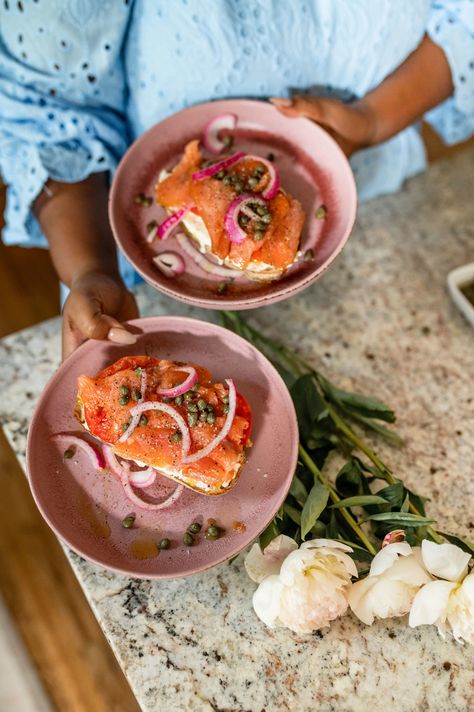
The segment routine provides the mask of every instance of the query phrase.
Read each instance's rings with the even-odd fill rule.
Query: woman
[[[48,243],[59,277],[71,290],[64,306],[63,349],[65,356],[87,337],[106,338],[119,343],[132,343],[134,338],[120,323],[137,315],[136,303],[124,283],[133,284],[133,271],[120,256],[120,272],[107,216],[108,176],[132,140],[157,121],[190,104],[226,97],[272,97],[277,109],[289,116],[305,115],[328,129],[351,159],[361,200],[398,189],[404,179],[425,168],[425,155],[421,139],[413,124],[425,115],[449,143],[462,140],[474,131],[474,0],[340,0],[331,3],[327,0],[153,0],[118,1],[72,0],[60,7],[52,1],[3,0],[0,13],[0,169],[8,187],[5,242],[28,245]]]

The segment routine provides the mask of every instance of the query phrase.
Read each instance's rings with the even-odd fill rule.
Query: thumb
[[[273,98],[270,100],[283,115],[290,117],[299,117],[303,116],[317,122],[328,126],[335,130],[340,130],[341,119],[344,113],[344,105],[340,102],[333,99],[319,98],[313,97],[309,98],[298,95],[291,99]]]

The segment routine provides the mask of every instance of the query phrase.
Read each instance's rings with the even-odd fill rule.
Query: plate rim
[[[176,575],[170,575],[166,573],[144,573],[124,569],[119,566],[112,566],[106,565],[97,558],[84,552],[63,535],[46,512],[34,484],[34,479],[31,475],[32,469],[32,447],[31,443],[36,424],[40,419],[42,403],[47,399],[57,380],[73,361],[80,359],[81,353],[101,342],[90,338],[82,344],[59,365],[45,385],[36,403],[33,414],[29,422],[25,455],[27,479],[33,499],[42,517],[59,540],[66,546],[84,559],[98,566],[102,569],[130,577],[145,580],[175,580],[201,574],[222,564],[238,555],[255,540],[248,541],[240,547],[233,553],[205,566]],[[290,460],[293,464],[293,475],[296,469],[298,457],[299,430],[296,412],[289,390],[280,374],[265,354],[238,334],[220,325],[210,321],[184,316],[163,315],[142,317],[124,322],[132,326],[138,326],[146,322],[169,322],[181,324],[204,324],[209,327],[225,334],[232,334],[237,340],[243,342],[263,358],[267,367],[282,387],[283,396],[287,399],[288,413],[293,422],[296,437],[291,443]],[[292,480],[289,476],[288,488],[284,487],[281,495],[278,499],[278,506],[262,527],[261,532],[268,526],[283,503],[288,493]]]
[[[322,276],[344,249],[352,232],[357,215],[358,199],[356,183],[349,161],[340,147],[330,134],[318,124],[304,117],[288,120],[295,121],[305,121],[317,135],[324,135],[325,139],[331,143],[346,165],[350,186],[350,193],[345,200],[350,206],[350,213],[352,217],[336,250],[317,269],[291,288],[287,287],[282,287],[274,293],[266,295],[251,297],[237,301],[223,297],[218,299],[193,297],[180,294],[165,285],[158,286],[154,283],[150,283],[149,278],[140,267],[130,260],[122,245],[114,217],[115,196],[118,190],[117,186],[119,179],[132,155],[148,139],[148,135],[164,122],[169,120],[195,108],[211,106],[223,111],[231,104],[234,108],[236,103],[253,106],[270,106],[269,101],[253,99],[224,99],[212,101],[195,103],[180,110],[154,124],[132,142],[121,159],[115,170],[108,197],[108,211],[109,221],[116,244],[126,258],[148,285],[174,299],[186,304],[208,309],[246,310],[261,307],[288,299],[305,289]]]

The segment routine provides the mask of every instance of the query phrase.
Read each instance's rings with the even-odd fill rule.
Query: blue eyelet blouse
[[[95,171],[114,170],[130,142],[153,124],[184,107],[217,98],[287,96],[296,90],[351,98],[361,96],[381,82],[416,48],[426,31],[443,49],[451,66],[455,89],[454,96],[426,116],[448,144],[459,141],[474,133],[474,0],[261,0],[0,0],[0,172],[8,188],[4,241],[9,244],[42,245],[46,242],[29,207],[49,177],[66,182],[80,181]],[[351,160],[361,200],[399,189],[403,180],[425,168],[425,153],[417,127],[411,127],[382,145],[359,152]]]

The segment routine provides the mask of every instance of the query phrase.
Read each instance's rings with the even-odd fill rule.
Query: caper
[[[226,394],[223,398],[223,402],[226,404],[228,404],[230,399],[228,394]]]
[[[271,152],[270,151],[267,155],[266,159],[272,162],[275,160],[275,155]]]
[[[213,540],[218,539],[220,535],[220,531],[218,527],[213,525],[212,525],[207,528],[205,535],[207,539],[211,539]]]
[[[170,442],[174,444],[175,444],[181,441],[182,439],[182,433],[179,431],[177,431],[169,437]]]
[[[201,530],[201,524],[198,522],[194,522],[188,527],[188,531],[193,534],[196,534],[200,532]]]
[[[163,402],[168,403],[174,402],[172,401],[175,400],[171,397],[163,397]]]
[[[222,281],[217,285],[216,290],[218,294],[222,294],[226,292],[228,288],[228,282],[224,281]]]
[[[323,203],[316,211],[315,215],[316,219],[320,219],[320,220],[324,219],[327,215],[327,209],[325,205]]]
[[[144,207],[149,207],[152,205],[153,201],[153,199],[149,196],[144,196],[144,197],[141,202],[141,205]]]
[[[142,415],[140,418],[139,423],[140,426],[146,426],[148,423],[148,418],[146,415]]]
[[[221,170],[214,176],[219,180],[221,180],[225,178],[226,174],[225,170]]]
[[[314,259],[314,251],[311,249],[307,249],[309,250],[306,250],[303,256],[303,260],[306,262],[310,261]]]
[[[272,217],[271,213],[267,212],[265,215],[261,216],[261,222],[265,224],[266,225],[270,224],[272,221]]]
[[[208,413],[207,418],[207,422],[210,424],[214,424],[215,422],[215,414],[213,413]]]
[[[169,549],[171,543],[169,539],[168,538],[164,538],[162,539],[161,539],[158,546],[160,550],[164,550]]]
[[[258,241],[262,240],[265,236],[264,232],[260,230],[256,230],[253,236],[254,238],[254,240]]]
[[[126,529],[130,529],[133,527],[136,517],[134,513],[131,514],[126,516],[122,521],[122,527]]]
[[[127,430],[130,424],[129,422],[125,422],[121,424],[121,429],[124,433]]]
[[[234,187],[236,191],[243,190],[243,184],[240,180],[236,180],[234,184]]]
[[[192,413],[196,413],[198,410],[198,406],[195,404],[191,402],[188,402],[187,407],[188,411]]]
[[[127,395],[122,395],[118,400],[119,404],[122,405],[127,405],[129,401],[129,396]]]
[[[185,402],[189,402],[193,398],[193,394],[189,391],[184,394],[183,398]]]
[[[74,456],[74,452],[75,452],[73,448],[69,448],[64,452],[63,456],[65,460],[70,459]]]
[[[204,399],[200,398],[197,402],[197,406],[199,410],[205,410],[208,404],[207,403]]]
[[[199,415],[199,421],[202,422],[206,422],[207,420],[207,413],[205,412],[201,412]]]
[[[142,205],[144,200],[146,199],[146,196],[142,193],[140,193],[135,196],[135,203]]]
[[[258,204],[255,209],[255,211],[259,216],[263,216],[267,214],[268,210],[267,210],[266,206],[265,206]]]
[[[119,387],[118,390],[121,395],[128,396],[130,392],[128,387],[123,385]]]
[[[265,167],[261,164],[257,164],[257,165],[254,170],[255,173],[262,174],[265,172]]]
[[[198,382],[192,386],[191,390],[195,392],[200,388],[200,383]]]
[[[135,375],[139,376],[140,377],[142,373],[143,368],[138,367],[138,368],[134,370]]]
[[[181,406],[183,402],[183,398],[182,395],[177,395],[174,400],[176,405]]]
[[[248,216],[244,215],[240,215],[239,218],[239,224],[243,227],[247,226],[250,221],[250,219]]]
[[[231,185],[232,183],[232,177],[228,175],[226,175],[223,180],[223,184],[226,185]]]
[[[206,408],[207,411],[210,412],[214,412],[214,407],[210,404],[208,404]]]
[[[225,415],[229,413],[229,406],[227,403],[225,406],[224,404],[223,412]]]
[[[228,135],[222,139],[225,148],[230,148],[233,144],[234,140],[232,136]]]
[[[263,220],[261,221],[257,221],[255,227],[256,230],[258,231],[262,231],[264,232],[267,228],[267,224],[263,222]]]
[[[155,220],[151,220],[146,226],[147,233],[150,233],[158,227],[157,221]]]
[[[248,179],[248,185],[251,190],[253,188],[259,183],[259,179],[257,177],[253,176]]]
[[[188,416],[188,422],[191,427],[193,427],[197,424],[198,418],[198,417],[197,413],[190,412]]]
[[[191,533],[189,532],[185,532],[185,533],[183,536],[183,543],[187,546],[192,546],[194,542],[194,539]]]
[[[132,389],[131,396],[132,400],[133,400],[137,402],[141,400],[142,395],[139,389],[135,387]]]

